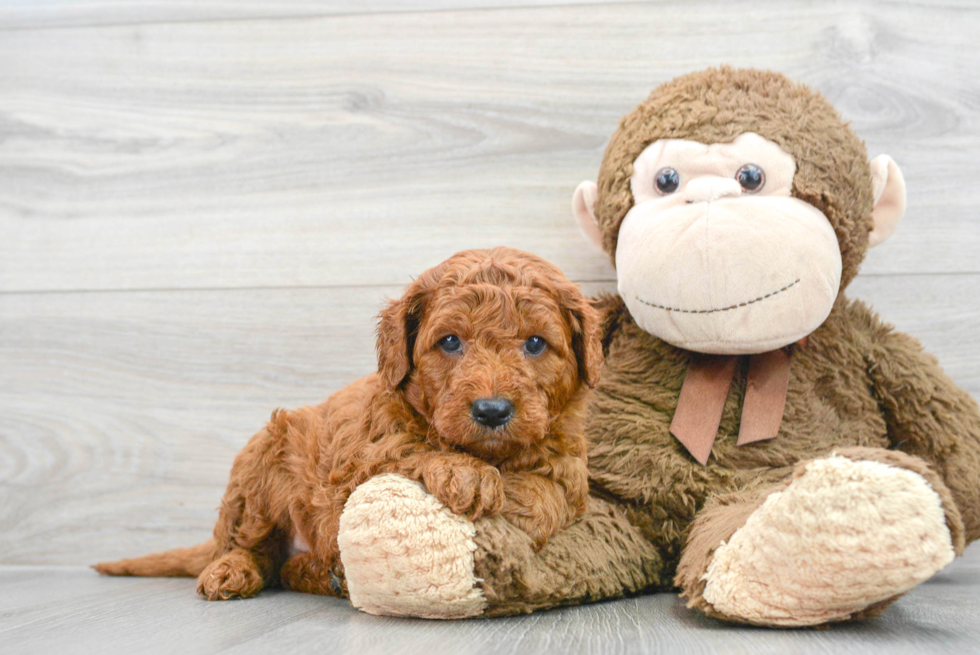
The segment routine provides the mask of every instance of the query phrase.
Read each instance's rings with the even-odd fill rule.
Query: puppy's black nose
[[[474,421],[487,427],[494,428],[502,426],[509,422],[513,416],[514,410],[514,406],[509,400],[502,398],[482,398],[474,401],[471,405],[471,415]]]

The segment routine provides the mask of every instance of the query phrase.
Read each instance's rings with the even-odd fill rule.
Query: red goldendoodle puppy
[[[95,565],[100,572],[113,575],[199,576],[198,591],[210,600],[252,596],[277,580],[289,589],[332,595],[345,593],[337,539],[340,516],[347,498],[359,484],[378,474],[393,472],[421,482],[452,511],[472,519],[499,513],[528,533],[538,546],[585,511],[588,490],[584,418],[589,387],[596,384],[602,358],[598,316],[582,293],[556,267],[532,255],[508,248],[462,252],[424,273],[380,314],[377,347],[379,370],[339,391],[319,406],[275,412],[270,423],[250,440],[235,460],[213,539],[196,547],[173,550],[141,558]],[[292,553],[290,543],[301,543],[309,552]]]

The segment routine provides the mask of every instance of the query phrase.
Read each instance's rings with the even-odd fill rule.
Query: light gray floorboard
[[[195,596],[193,579],[103,578],[88,570],[70,567],[0,567],[0,633],[5,653],[69,652],[76,653],[117,652],[205,654],[233,651],[237,653],[349,653],[356,654],[476,653],[528,655],[581,652],[619,654],[660,653],[773,655],[838,652],[869,654],[974,653],[980,651],[980,629],[975,618],[980,609],[980,550],[973,548],[960,560],[900,600],[880,618],[818,630],[766,630],[724,624],[689,611],[675,594],[665,593],[503,619],[444,622],[376,617],[356,612],[343,600],[270,590],[246,601],[208,602]]]
[[[162,0],[89,0],[85,2],[74,0],[31,0],[0,5],[0,30],[95,26],[168,22],[194,22],[228,20],[287,19],[365,14],[447,11],[594,4],[594,0],[293,0]],[[621,3],[642,0],[616,0]]]
[[[579,280],[611,279],[608,262],[583,242],[568,213],[574,185],[596,175],[604,144],[619,118],[657,84],[679,73],[723,62],[780,69],[824,91],[876,153],[887,151],[903,165],[910,190],[909,218],[893,239],[870,257],[865,272],[978,272],[975,209],[980,203],[980,120],[980,50],[973,45],[980,26],[980,7],[792,2],[765,6],[744,0],[712,3],[695,12],[678,3],[347,16],[329,18],[169,24],[9,32],[0,41],[0,291],[396,284],[458,250],[504,243],[540,253]]]

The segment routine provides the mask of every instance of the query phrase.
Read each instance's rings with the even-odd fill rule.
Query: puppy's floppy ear
[[[598,383],[603,360],[602,335],[600,315],[575,284],[566,283],[560,287],[559,297],[562,306],[570,315],[570,324],[573,335],[573,347],[578,363],[580,377],[590,388],[594,388]]]
[[[379,372],[387,390],[394,390],[399,387],[411,371],[415,341],[428,301],[442,275],[443,267],[438,267],[425,272],[409,286],[402,298],[391,301],[379,315],[376,348]]]
[[[391,301],[379,315],[376,348],[379,373],[385,386],[389,391],[397,388],[406,377],[411,365],[411,358],[409,340],[410,328],[408,324],[409,315],[406,298]]]
[[[629,317],[629,312],[621,296],[602,292],[596,297],[589,300],[599,316],[600,326],[600,334],[604,356],[607,356],[612,340]]]

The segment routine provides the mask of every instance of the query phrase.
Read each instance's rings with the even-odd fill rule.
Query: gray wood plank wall
[[[779,69],[822,90],[876,153],[888,152],[901,164],[909,187],[909,211],[896,236],[871,253],[850,294],[867,299],[887,318],[919,337],[960,384],[980,396],[980,228],[976,208],[980,201],[980,9],[975,2],[759,2],[715,0],[603,4],[515,0],[375,0],[355,3],[110,0],[86,2],[0,2],[0,564],[79,564],[200,541],[208,536],[232,457],[275,407],[315,402],[373,368],[373,318],[384,298],[396,296],[413,275],[463,248],[506,244],[534,251],[555,262],[590,291],[611,287],[612,269],[579,235],[568,207],[576,183],[595,175],[606,140],[620,117],[659,83],[681,73],[721,63]]]

